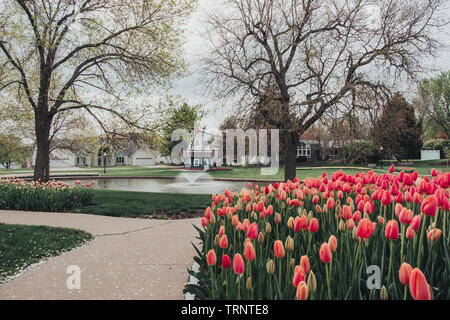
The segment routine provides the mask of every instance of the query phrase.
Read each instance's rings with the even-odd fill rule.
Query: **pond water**
[[[221,181],[216,181],[206,173],[202,172],[183,172],[174,179],[157,179],[149,177],[150,178],[122,178],[100,179],[91,179],[95,181],[94,188],[115,190],[146,192],[188,193],[197,194],[206,194],[223,193],[226,188],[230,189],[232,191],[238,192],[243,188],[247,186],[247,182]]]

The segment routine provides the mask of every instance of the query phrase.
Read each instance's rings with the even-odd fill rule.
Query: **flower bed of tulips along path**
[[[225,190],[224,194],[213,195],[211,207],[206,208],[202,223],[203,228],[197,228],[203,245],[194,259],[200,266],[200,273],[189,272],[199,278],[199,285],[188,284],[184,291],[196,294],[199,299],[387,299],[450,299],[449,218],[449,195],[450,173],[437,173],[434,169],[431,177],[418,177],[417,172],[396,174],[393,166],[388,174],[379,175],[370,171],[347,176],[342,170],[334,173],[328,178],[325,172],[322,177],[284,183],[277,183],[264,187],[250,185],[238,194]],[[379,266],[380,289],[368,286],[368,282],[376,287],[377,272],[371,266]]]
[[[80,181],[74,181],[71,185],[58,181],[53,180],[45,183],[30,181],[29,182],[22,179],[11,178],[7,179],[0,179],[0,209],[8,209],[30,211],[61,212],[71,210],[81,205],[89,204],[92,200],[93,194],[89,188],[94,182],[86,184],[81,184]]]

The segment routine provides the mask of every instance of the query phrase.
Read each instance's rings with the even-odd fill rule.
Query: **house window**
[[[300,145],[297,150],[297,157],[301,157],[303,156],[309,158],[311,158],[311,145],[303,142],[301,142]]]
[[[76,165],[86,165],[86,157],[84,156],[77,156],[76,159]]]
[[[196,158],[195,160],[194,158],[194,167],[196,167],[200,165],[200,160]]]
[[[116,154],[116,165],[124,165],[125,163],[125,161],[124,154],[120,152]]]

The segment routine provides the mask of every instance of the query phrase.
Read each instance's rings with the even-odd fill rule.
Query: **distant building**
[[[144,146],[140,146],[130,140],[122,139],[116,143],[106,147],[103,145],[93,147],[86,144],[73,142],[56,141],[54,146],[50,153],[50,168],[78,167],[113,166],[152,166],[158,163],[166,163],[167,159],[161,156],[158,151],[149,148]],[[36,159],[36,151],[35,149],[30,163],[34,166]]]
[[[183,150],[183,154],[182,154],[184,166],[187,168],[204,169],[210,167],[214,167],[222,165],[222,159],[219,158],[219,150],[210,147],[208,143],[208,139],[215,136],[215,135],[199,129],[196,129],[193,137],[189,143],[187,150]]]

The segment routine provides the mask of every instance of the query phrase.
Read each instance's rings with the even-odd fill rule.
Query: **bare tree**
[[[155,84],[163,84],[185,66],[180,58],[180,46],[181,28],[184,17],[191,11],[194,0],[49,0],[0,0],[0,90],[9,90],[17,92],[21,98],[26,99],[33,113],[37,148],[36,164],[34,174],[35,179],[47,180],[49,176],[49,150],[52,124],[55,119],[63,119],[58,114],[69,113],[75,110],[83,110],[90,115],[107,131],[105,123],[106,112],[116,119],[124,122],[131,128],[148,129],[144,121],[148,110],[137,103],[135,97],[139,93],[146,95]]]
[[[434,31],[444,24],[437,15],[444,2],[443,0],[416,0],[412,1],[392,0],[230,0],[222,1],[220,8],[215,7],[209,18],[209,32],[212,49],[205,62],[208,81],[215,80],[218,85],[212,89],[220,97],[240,96],[243,103],[266,96],[267,92],[274,88],[276,93],[272,98],[281,104],[281,116],[275,119],[269,119],[276,127],[282,130],[285,142],[285,179],[294,179],[296,172],[296,150],[300,135],[318,120],[329,108],[352,104],[357,92],[369,89],[376,93],[385,92],[393,80],[404,74],[413,78],[421,68],[419,61],[424,55],[433,53],[438,44],[432,36]],[[380,75],[391,75],[387,79]]]

